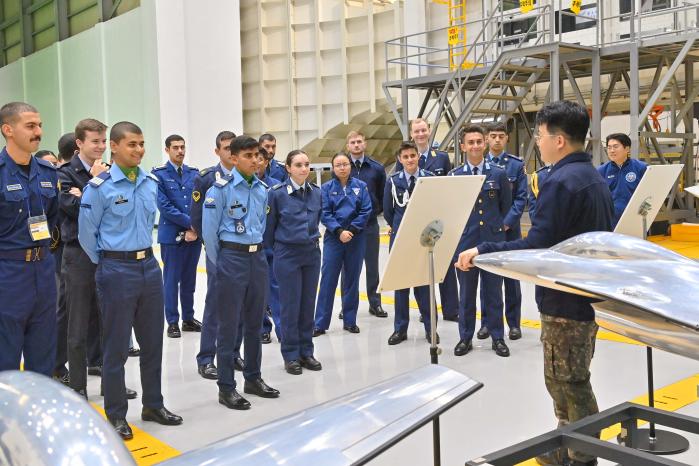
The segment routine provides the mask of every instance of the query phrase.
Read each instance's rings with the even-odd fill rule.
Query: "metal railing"
[[[656,10],[636,10],[636,1],[631,1],[631,12],[606,15],[611,3],[600,0],[596,4],[596,12],[593,16],[576,15],[567,8],[569,0],[540,0],[530,12],[522,13],[517,10],[503,10],[503,1],[498,2],[495,8],[482,18],[426,31],[402,36],[385,42],[386,82],[451,72],[462,73],[464,63],[473,63],[465,69],[469,69],[492,65],[502,51],[535,45],[562,42],[598,47],[615,45],[699,30],[699,1],[672,1],[670,7]],[[462,61],[455,71],[451,69],[449,61],[448,29],[453,26],[465,27],[467,31],[477,32],[467,45],[458,45],[451,47],[451,51],[462,56]],[[576,22],[595,21],[594,27],[581,30],[565,30],[564,18],[573,18]],[[506,26],[523,21],[531,22],[526,32],[505,35]]]

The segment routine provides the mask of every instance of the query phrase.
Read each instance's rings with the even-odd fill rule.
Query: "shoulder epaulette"
[[[320,187],[315,183],[311,182],[307,183],[309,184],[313,187],[318,188]]]
[[[546,165],[536,170],[536,173],[541,172],[539,171],[547,170],[551,168],[550,166],[546,166]]]
[[[36,158],[35,156],[35,159],[39,164],[43,166],[48,167],[54,170],[57,170],[57,167],[56,167],[52,164],[40,158]]]
[[[507,153],[506,156],[507,157],[508,157],[521,162],[522,161],[523,161],[520,157],[512,154]]]
[[[434,176],[434,173],[430,171],[422,169],[421,170],[420,169],[422,175],[423,174],[430,176]]]
[[[186,166],[187,169],[191,171],[197,171],[197,172],[200,170],[196,168],[191,166]]]
[[[166,163],[162,165],[157,167],[152,168],[152,171],[158,171],[163,170],[167,168],[167,163]]]
[[[160,182],[159,178],[155,175],[151,173],[147,173],[147,178],[148,178],[155,181],[156,183],[160,183]]]
[[[284,183],[279,183],[275,185],[270,189],[275,190],[276,190],[284,186]]]
[[[226,177],[222,177],[215,181],[214,186],[219,187],[223,187],[227,185],[229,181],[230,180]]]
[[[258,178],[258,180],[265,188],[266,189],[270,188],[269,187],[266,183]]]
[[[96,188],[100,186],[107,180],[111,177],[111,175],[109,171],[105,171],[92,178],[88,183],[92,186]]]

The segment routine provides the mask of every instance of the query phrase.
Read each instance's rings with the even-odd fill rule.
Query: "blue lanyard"
[[[42,196],[41,195],[39,178],[38,173],[36,177],[37,181],[38,195],[42,211],[42,215],[45,215],[45,208],[43,202]],[[27,188],[27,196],[26,201],[27,205],[28,217],[32,217],[31,208],[31,190]],[[23,191],[25,188],[20,176],[16,175],[15,177],[18,182],[22,187]],[[30,187],[31,182],[28,178],[28,187]],[[31,173],[31,167],[30,169],[30,175]]]

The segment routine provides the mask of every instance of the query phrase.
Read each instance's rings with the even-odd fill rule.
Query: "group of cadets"
[[[378,287],[379,228],[377,218],[382,212],[389,228],[389,248],[392,244],[419,177],[484,175],[485,180],[454,255],[484,243],[521,239],[520,219],[529,198],[531,216],[535,217],[538,192],[550,167],[535,172],[529,192],[522,160],[505,152],[508,137],[505,125],[469,126],[460,131],[460,148],[467,162],[453,169],[447,154],[430,148],[430,127],[424,119],[411,121],[411,141],[402,143],[396,153],[396,169],[387,179],[383,165],[366,155],[366,138],[355,130],[347,135],[347,150],[331,157],[333,177],[320,187],[309,181],[310,159],[302,150],[290,151],[283,164],[276,161],[276,138],[268,133],[257,139],[223,130],[216,136],[214,151],[220,163],[200,171],[185,165],[185,138],[173,134],[164,141],[169,161],[147,173],[140,166],[145,150],[142,129],[130,122],[115,123],[107,140],[107,126],[94,119],[81,120],[67,140],[76,142],[75,157],[56,171],[51,153],[33,156],[41,140],[41,118],[36,108],[24,103],[11,103],[0,108],[0,120],[7,145],[0,154],[1,210],[0,274],[3,280],[0,296],[7,304],[0,314],[0,370],[17,368],[23,355],[24,368],[60,378],[87,399],[86,382],[91,367],[99,367],[107,417],[124,439],[133,437],[126,419],[127,400],[138,395],[124,385],[124,363],[133,350],[132,329],[140,346],[143,419],[166,425],[182,424],[182,418],[165,408],[161,388],[163,328],[167,320],[167,337],[180,338],[180,331],[202,332],[196,362],[200,376],[218,381],[219,402],[230,409],[249,409],[251,405],[236,389],[235,371],[243,372],[244,393],[276,399],[280,392],[263,382],[261,371],[261,344],[272,342],[272,329],[279,342],[286,372],[295,375],[323,369],[314,352],[313,339],[328,331],[338,282],[342,291],[340,318],[347,333],[360,333],[357,323],[361,269],[364,262],[370,314],[385,319]],[[453,351],[459,357],[471,351],[474,333],[479,339],[492,338],[492,348],[498,356],[510,356],[505,340],[503,309],[511,340],[520,339],[521,292],[518,283],[477,269],[457,270],[451,267],[440,288],[443,319],[459,322],[459,341]],[[606,141],[611,162],[599,168],[622,209],[646,169],[644,164],[628,157],[630,141],[624,134],[613,134]],[[406,340],[409,320],[409,289],[395,291],[394,330],[387,343],[394,346]],[[194,319],[194,292],[201,247],[205,245],[207,288],[202,323]],[[413,288],[428,343],[430,339],[429,289],[425,286]],[[162,270],[152,250],[152,231],[157,211]],[[62,247],[62,266],[56,270],[50,247]],[[56,287],[45,284],[56,283],[62,294],[56,320]],[[480,297],[481,327],[476,333],[476,307]],[[110,165],[102,161],[108,144],[111,155]],[[14,289],[28,289],[19,297]],[[324,227],[321,254],[321,222]]]

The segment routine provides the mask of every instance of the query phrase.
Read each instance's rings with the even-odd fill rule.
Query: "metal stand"
[[[658,455],[669,455],[681,453],[689,449],[689,442],[685,437],[674,432],[661,430],[657,430],[653,421],[650,421],[648,429],[637,429],[637,434],[633,445],[628,444],[626,436],[622,436],[623,432],[616,437],[620,444],[627,445],[642,451]],[[651,409],[655,407],[654,394],[653,357],[651,347],[647,347],[647,380],[649,401],[648,405]],[[641,205],[639,209],[639,214],[642,218],[643,232],[643,239],[647,239],[647,215],[651,208],[650,203],[646,200]]]
[[[429,285],[430,313],[430,359],[432,364],[438,364],[438,358],[441,353],[441,349],[437,346],[437,318],[436,307],[435,284],[434,257],[434,248],[437,242],[441,238],[443,231],[443,223],[439,220],[434,220],[427,225],[421,234],[420,239],[420,244],[428,249]],[[440,431],[439,416],[433,419],[433,444],[434,466],[441,466]]]

